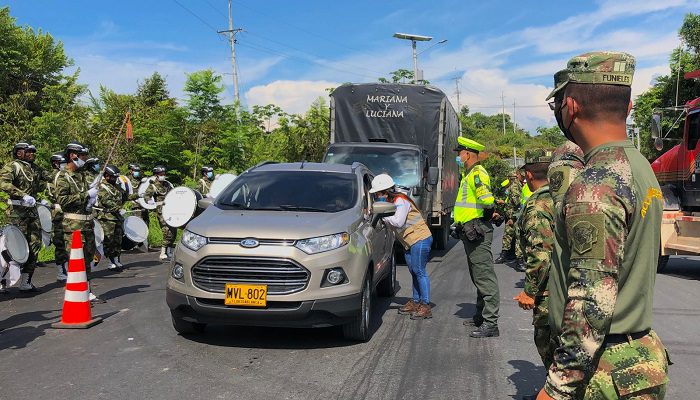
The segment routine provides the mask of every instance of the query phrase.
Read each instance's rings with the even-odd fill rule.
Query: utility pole
[[[460,95],[460,90],[459,83],[461,79],[461,77],[455,77],[454,80],[455,81],[456,89],[455,93],[457,98],[457,108],[458,112],[461,112]]]
[[[236,44],[235,34],[243,30],[241,28],[233,29],[232,8],[232,0],[228,0],[228,30],[216,31],[219,33],[228,33],[229,41],[231,52],[231,61],[233,72],[234,98],[235,104],[240,102],[239,94],[238,81],[238,77],[236,61],[235,50],[235,42]]]
[[[502,97],[501,95],[502,103],[502,112],[503,130],[503,135],[505,136],[506,131],[505,118],[505,110],[504,95],[502,91]]]

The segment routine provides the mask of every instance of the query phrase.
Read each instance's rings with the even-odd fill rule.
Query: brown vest
[[[409,202],[411,209],[408,214],[404,226],[400,228],[396,228],[396,238],[401,242],[405,249],[408,249],[420,240],[426,239],[431,236],[430,230],[423,218],[422,214],[420,212],[413,204]]]

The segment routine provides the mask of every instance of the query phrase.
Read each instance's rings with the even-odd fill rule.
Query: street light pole
[[[418,80],[417,54],[417,48],[416,41],[428,41],[432,40],[432,37],[412,34],[398,33],[394,33],[393,37],[407,40],[411,40],[412,44],[413,71],[414,82]]]

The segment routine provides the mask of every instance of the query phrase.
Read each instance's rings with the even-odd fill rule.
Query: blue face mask
[[[383,195],[379,196],[376,196],[375,201],[378,202],[387,202],[387,196]]]
[[[134,177],[137,178],[140,176],[140,172],[138,171],[134,171],[133,174]]]
[[[208,177],[206,178],[212,179],[214,175],[213,172],[207,172],[206,176]]]
[[[460,156],[457,156],[456,159],[456,161],[459,167],[462,168],[464,167],[464,162],[462,161]]]
[[[93,169],[95,172],[99,172],[100,170],[100,165],[98,164],[94,164]]]

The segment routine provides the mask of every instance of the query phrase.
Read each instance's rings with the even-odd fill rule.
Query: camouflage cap
[[[573,159],[583,160],[584,156],[584,152],[582,150],[579,146],[572,142],[568,140],[555,149],[552,153],[552,163],[560,160]]]
[[[550,163],[552,160],[552,151],[540,149],[535,149],[533,150],[526,150],[525,155],[525,164],[542,163]]]
[[[553,97],[569,83],[598,84],[603,84],[631,86],[635,69],[635,59],[632,55],[621,52],[592,52],[579,55],[572,58],[568,61],[566,68],[557,72],[554,76],[554,89],[545,100],[548,100]]]

